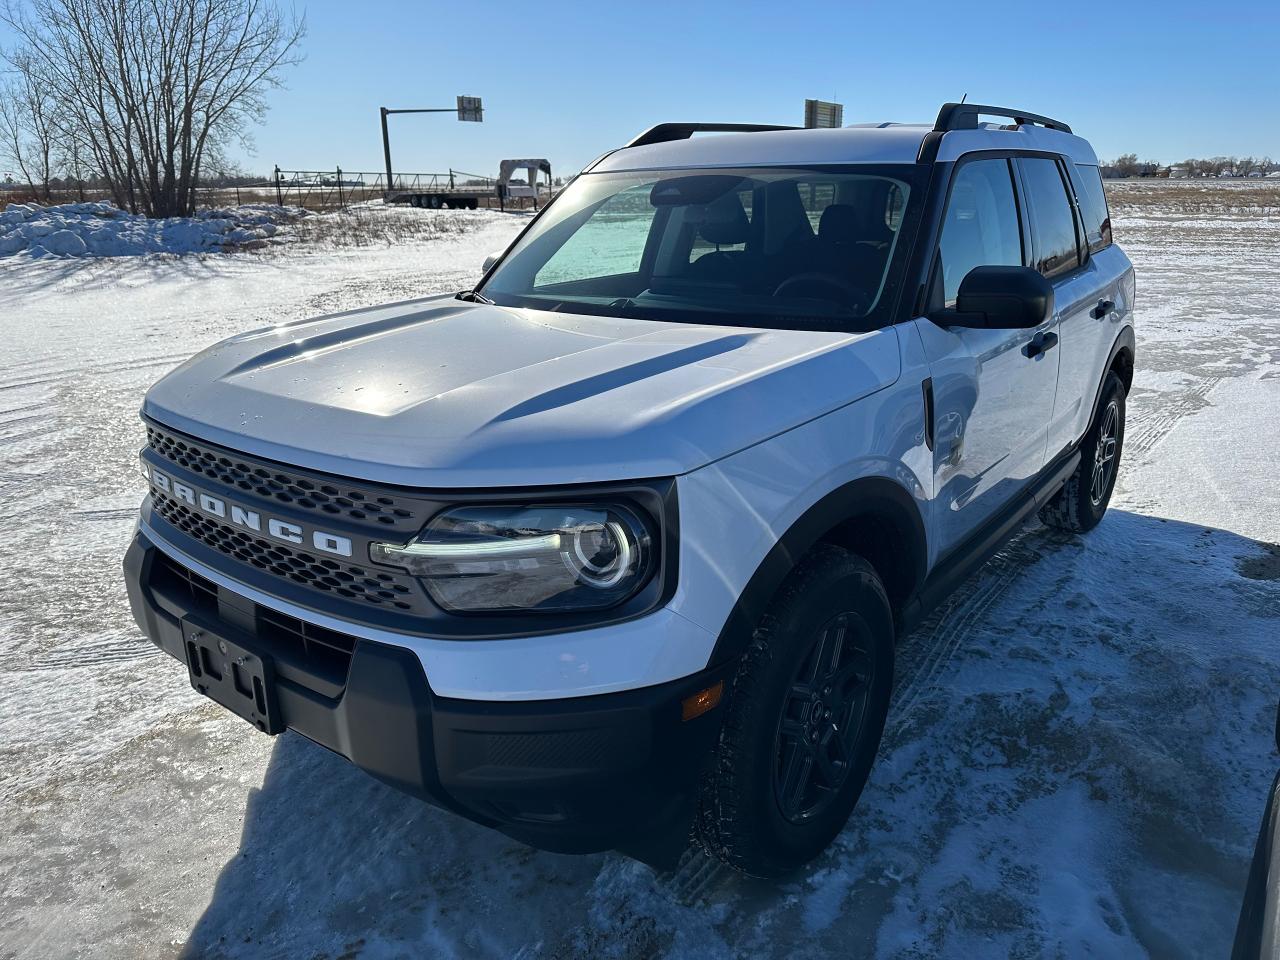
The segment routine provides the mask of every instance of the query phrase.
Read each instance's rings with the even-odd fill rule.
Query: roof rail
[[[803,129],[794,126],[761,124],[700,122],[671,122],[658,124],[648,129],[625,145],[624,149],[634,147],[690,138],[695,132],[760,132]]]
[[[1012,118],[1016,124],[1037,124],[1047,128],[1070,134],[1072,130],[1066,123],[1029,112],[1002,107],[967,103],[945,103],[940,110],[933,130],[939,132],[977,128],[979,115]]]

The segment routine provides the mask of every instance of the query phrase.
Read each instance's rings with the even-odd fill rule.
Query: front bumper
[[[183,622],[210,631],[275,662],[274,693],[283,725],[336,752],[377,779],[542,849],[583,852],[619,847],[631,850],[678,827],[687,813],[703,762],[719,730],[719,708],[685,722],[680,715],[683,699],[724,679],[723,668],[627,692],[545,701],[491,702],[442,698],[433,693],[418,656],[406,648],[341,635],[292,620],[193,574],[139,532],[126,553],[124,567],[133,616],[151,641],[185,664]]]

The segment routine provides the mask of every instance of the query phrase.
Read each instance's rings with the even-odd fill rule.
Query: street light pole
[[[380,107],[382,140],[383,139],[386,179],[384,193],[384,200],[388,199],[392,188],[392,165],[389,141],[387,118],[389,112],[386,107]]]
[[[468,120],[479,121],[483,116],[479,98],[459,97],[457,106],[449,108],[432,108],[392,109],[380,106],[380,114],[386,176],[384,199],[389,199],[393,186],[393,175],[387,118],[392,114],[421,113],[457,113],[459,120]]]

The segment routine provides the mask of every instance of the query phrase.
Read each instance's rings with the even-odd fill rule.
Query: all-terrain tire
[[[867,780],[883,731],[892,686],[894,629],[889,599],[875,570],[862,558],[834,545],[817,546],[793,571],[762,618],[733,678],[721,731],[702,783],[694,825],[696,841],[712,856],[749,876],[774,877],[808,862],[824,850],[845,825]],[[814,751],[828,743],[825,762],[812,755],[808,767],[833,770],[829,785],[812,784],[821,804],[808,816],[795,806],[786,814],[796,778],[787,765],[812,734]],[[849,671],[854,680],[837,680],[836,694],[820,684],[814,688],[813,717],[807,713],[809,701],[797,696],[798,677],[807,677],[812,663],[820,664],[832,637],[831,624],[844,625],[831,666]],[[847,743],[838,745],[819,739],[836,735],[816,728],[798,738],[783,731],[793,729],[801,712],[807,723],[822,724],[824,707],[835,709],[845,723]],[[856,707],[841,691],[862,691],[865,695]],[[837,746],[844,762],[829,760]],[[825,724],[837,727],[828,708]]]
[[[1094,528],[1104,516],[1116,481],[1123,447],[1126,397],[1122,382],[1113,371],[1106,378],[1095,416],[1080,446],[1081,462],[1062,488],[1039,512],[1040,519],[1048,526],[1074,532],[1086,532]]]

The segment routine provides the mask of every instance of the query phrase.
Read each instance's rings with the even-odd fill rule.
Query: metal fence
[[[276,167],[270,182],[241,188],[242,193],[270,193],[270,199],[279,204],[297,206],[319,211],[341,210],[353,205],[395,194],[436,194],[446,196],[453,194],[489,194],[496,198],[496,179],[454,170],[441,173],[395,173],[388,188],[385,173],[368,171],[344,171],[340,166],[328,171],[304,170],[285,170]]]
[[[496,178],[452,170],[441,173],[395,173],[388,192],[385,172],[333,170],[284,170],[277,167],[269,178],[261,181],[228,186],[200,185],[196,188],[196,208],[219,208],[244,204],[261,203],[295,206],[318,212],[341,211],[355,205],[396,195],[435,194],[447,198],[452,194],[464,195],[477,200],[481,207],[499,207]],[[100,184],[63,182],[49,186],[47,202],[55,204],[89,200],[111,200],[111,192]],[[0,209],[8,203],[32,202],[45,203],[45,189],[0,184]],[[506,197],[505,209],[523,209],[537,205],[532,199]]]

